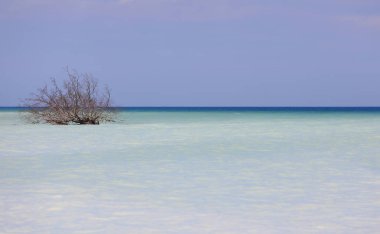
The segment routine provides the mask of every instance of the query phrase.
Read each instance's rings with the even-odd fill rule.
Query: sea
[[[77,125],[59,126],[44,124],[31,124],[24,121],[22,108],[0,108],[0,233],[176,233],[240,233],[380,233],[380,108],[310,108],[194,107],[131,107],[120,108],[116,122],[98,125]]]

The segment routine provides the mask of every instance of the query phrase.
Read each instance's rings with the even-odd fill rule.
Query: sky
[[[114,105],[121,106],[380,106],[380,0],[152,0],[0,0],[0,106],[18,106],[20,101],[45,84],[52,77],[61,80],[66,78],[64,68],[68,67],[84,73],[90,73],[102,83],[110,86]]]

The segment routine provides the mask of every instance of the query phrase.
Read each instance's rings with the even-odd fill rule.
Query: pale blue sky
[[[20,98],[25,98],[53,76],[60,79],[65,77],[63,69],[66,65],[83,72],[90,72],[101,81],[111,87],[115,104],[122,106],[380,106],[380,0],[320,0],[316,1],[276,0],[73,0],[0,0],[0,105],[18,105]]]

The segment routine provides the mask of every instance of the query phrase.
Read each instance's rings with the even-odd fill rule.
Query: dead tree
[[[33,123],[38,123],[42,122],[52,124],[62,125],[75,124],[96,124],[113,121],[115,117],[115,113],[111,105],[111,96],[109,88],[105,86],[100,94],[98,83],[92,76],[93,75],[87,73],[81,74],[75,71],[71,71],[67,68],[66,70],[68,77],[63,83],[63,85],[59,85],[53,77],[50,84],[51,85],[46,85],[42,88],[38,89],[31,97],[24,100],[24,106],[27,107],[27,111],[26,119]]]

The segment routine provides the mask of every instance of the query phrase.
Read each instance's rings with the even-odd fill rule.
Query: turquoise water
[[[380,228],[380,110],[259,110],[231,109],[227,110],[185,109],[131,109],[121,112],[117,123],[94,126],[65,126],[33,125],[24,123],[15,109],[2,109],[0,115],[0,233],[376,233]]]

